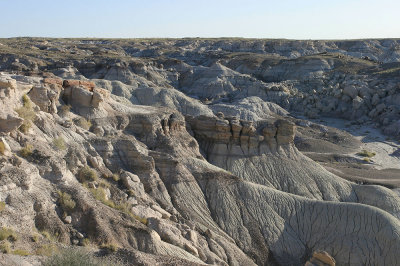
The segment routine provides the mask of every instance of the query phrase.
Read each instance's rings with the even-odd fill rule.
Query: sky
[[[173,38],[192,37],[234,37],[257,38],[318,39],[396,38],[400,38],[400,0],[275,0],[248,0],[244,1],[232,0],[145,0],[141,1],[133,0],[0,0],[0,37],[61,37],[136,38],[169,37]]]

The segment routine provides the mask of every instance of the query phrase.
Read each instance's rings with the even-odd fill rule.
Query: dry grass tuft
[[[65,213],[71,213],[74,209],[76,205],[76,202],[72,199],[71,195],[65,192],[57,191],[59,198],[58,197],[58,202]]]
[[[76,125],[86,130],[89,130],[91,128],[92,124],[90,121],[82,117],[74,121]]]
[[[22,157],[26,158],[32,155],[33,150],[33,146],[29,144],[26,144],[19,152]]]
[[[60,136],[54,139],[53,140],[53,145],[59,150],[64,150],[66,149],[66,145],[64,139]]]
[[[376,153],[374,152],[369,151],[365,150],[360,151],[362,152],[357,153],[357,155],[365,157],[370,158],[376,155]]]
[[[98,180],[98,176],[96,172],[88,166],[84,166],[86,167],[81,168],[78,174],[78,178],[81,182],[92,181],[96,181]]]

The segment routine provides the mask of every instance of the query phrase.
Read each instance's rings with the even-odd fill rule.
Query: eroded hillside
[[[195,39],[111,40],[18,38],[0,40],[0,183],[1,259],[10,265],[23,263],[40,264],[52,253],[67,246],[82,246],[97,255],[117,258],[130,265],[303,265],[309,260],[335,261],[339,265],[397,265],[397,251],[400,247],[400,199],[397,192],[400,176],[399,138],[400,134],[400,40],[312,41],[223,39]],[[313,253],[322,250],[327,253]]]

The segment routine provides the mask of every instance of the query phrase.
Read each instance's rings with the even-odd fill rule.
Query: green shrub
[[[13,241],[13,242],[17,240],[17,236],[15,232],[11,229],[10,228],[2,227],[0,230],[0,241],[4,240],[8,240]]]
[[[120,211],[128,215],[132,218],[135,219],[144,224],[147,225],[148,222],[146,218],[141,217],[134,214],[130,211],[131,207],[130,203],[125,202],[121,203],[116,203],[110,199],[106,199],[106,194],[104,188],[100,187],[96,189],[94,188],[89,188],[89,190],[92,194],[96,200],[98,200],[107,206]]]
[[[3,155],[4,155],[5,151],[5,146],[3,142],[1,140],[0,142],[0,154]]]
[[[72,199],[71,195],[65,192],[57,191],[58,195],[59,195],[58,202],[65,213],[69,213],[73,211],[76,205],[76,202]]]
[[[91,128],[92,124],[90,121],[82,117],[80,118],[76,120],[75,119],[75,124],[80,127],[86,130],[89,130]]]
[[[91,242],[89,238],[84,238],[82,241],[82,246],[87,246],[91,245]]]
[[[55,233],[51,233],[47,231],[40,231],[41,236],[42,235],[47,239],[53,242],[59,241],[58,240],[58,233],[54,234]]]
[[[45,244],[47,245],[43,245],[38,248],[35,253],[37,255],[43,256],[47,256],[47,257],[51,256],[57,252],[58,251],[58,247],[56,245],[52,244]]]
[[[27,108],[32,108],[32,105],[30,99],[27,95],[28,94],[25,94],[22,96],[23,106]]]
[[[120,211],[121,211],[126,214],[145,225],[147,225],[148,221],[145,217],[141,217],[136,215],[131,212],[131,206],[129,203],[125,202],[124,203],[116,204],[114,208]]]
[[[30,255],[30,252],[26,251],[27,250],[15,249],[17,250],[13,250],[11,253],[15,255],[23,256],[27,256]]]
[[[61,136],[59,137],[58,137],[54,139],[53,140],[53,145],[59,150],[64,150],[66,149],[66,145],[64,140]]]
[[[81,182],[90,181],[97,181],[98,177],[96,172],[88,166],[84,166],[86,167],[81,168],[78,174],[78,177]]]
[[[119,174],[114,174],[113,173],[112,178],[115,182],[117,182],[121,179],[120,178]]]
[[[361,152],[357,153],[357,155],[370,158],[376,155],[376,154],[375,152],[371,152],[366,150],[362,150]]]
[[[111,259],[101,258],[97,258],[92,255],[85,250],[80,249],[76,248],[70,248],[61,251],[61,252],[56,253],[49,258],[45,261],[44,266],[114,266],[112,265],[119,266],[124,265],[115,260]]]
[[[99,180],[99,186],[103,188],[110,188],[111,186],[111,184],[106,180],[103,179]]]
[[[112,243],[108,243],[106,244],[102,244],[100,247],[100,248],[105,249],[106,249],[112,252],[116,252],[119,248],[116,244]]]
[[[6,242],[0,244],[0,252],[5,253],[7,254],[11,252],[11,250],[10,243],[6,241]]]
[[[100,201],[104,204],[112,208],[114,208],[116,207],[114,202],[111,200],[106,199],[106,195],[105,190],[101,187],[100,187],[96,189],[94,188],[89,188],[89,190],[92,194],[95,199]]]
[[[19,130],[23,133],[27,133],[31,127],[32,125],[31,121],[27,120],[24,120],[22,124],[19,128]]]
[[[15,109],[19,116],[25,120],[23,122],[19,129],[22,133],[27,133],[32,124],[31,122],[35,120],[36,116],[35,112],[32,107],[32,104],[28,96],[26,94],[22,97],[23,105],[23,106],[19,108]]]
[[[32,155],[33,146],[29,144],[26,144],[19,152],[22,157],[26,158]]]
[[[135,196],[135,193],[133,189],[129,189],[127,192],[128,196],[131,197]]]
[[[6,203],[1,201],[0,202],[0,212],[4,210],[6,205]]]
[[[35,233],[35,235],[34,233],[31,237],[32,242],[38,242],[39,240],[39,235]]]

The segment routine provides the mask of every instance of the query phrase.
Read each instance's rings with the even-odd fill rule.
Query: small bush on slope
[[[64,140],[61,136],[59,137],[58,137],[54,139],[53,140],[53,145],[59,150],[64,150],[66,149],[66,145]]]
[[[74,121],[76,125],[86,130],[89,130],[92,125],[90,121],[82,117],[78,119],[79,120]]]
[[[376,155],[376,154],[375,152],[371,152],[366,150],[362,150],[361,152],[357,153],[357,155],[365,157],[370,158]]]
[[[3,142],[1,140],[0,142],[0,154],[3,155],[4,155],[5,150],[5,146]]]
[[[57,191],[58,195],[59,195],[58,202],[65,213],[69,213],[72,212],[76,205],[76,202],[72,199],[71,195],[65,192]]]
[[[46,266],[123,266],[120,262],[109,259],[105,259],[97,258],[87,252],[83,250],[78,249],[74,249],[70,248],[72,249],[67,249],[60,252],[61,253],[56,253],[47,260],[43,265]]]
[[[27,133],[32,124],[32,120],[33,122],[36,118],[36,116],[35,112],[32,107],[32,104],[28,96],[26,94],[22,96],[23,106],[15,110],[18,114],[20,117],[24,119],[23,123],[20,127],[19,130],[24,133]]]
[[[32,152],[33,146],[29,144],[26,144],[20,151],[20,155],[25,158],[26,158],[32,155]]]
[[[17,236],[15,232],[11,229],[10,228],[2,227],[0,230],[0,241],[5,240],[15,241],[17,240]]]
[[[88,166],[84,166],[86,167],[81,168],[78,174],[78,177],[81,182],[90,181],[95,181],[99,178],[98,177],[95,171]]]

